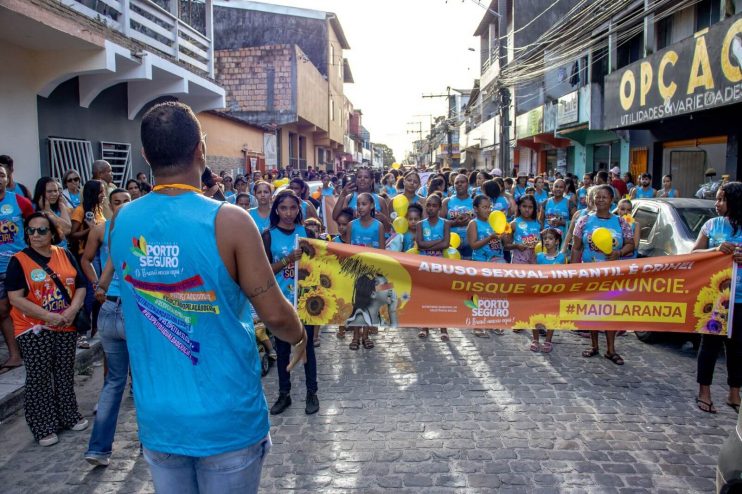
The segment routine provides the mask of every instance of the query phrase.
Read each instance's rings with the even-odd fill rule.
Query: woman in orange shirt
[[[73,323],[85,297],[85,281],[73,256],[65,249],[55,246],[62,239],[45,212],[37,212],[26,218],[24,236],[28,247],[13,256],[9,262],[6,277],[6,282],[14,327],[14,334],[20,348],[26,369],[25,417],[35,439],[41,446],[49,446],[58,442],[57,432],[64,429],[83,430],[89,425],[78,410],[74,389],[74,371],[76,331]]]

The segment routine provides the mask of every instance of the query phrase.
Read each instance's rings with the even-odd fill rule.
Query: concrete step
[[[25,394],[26,369],[22,366],[0,375],[0,420],[3,420],[22,408]],[[89,339],[90,345],[90,349],[76,349],[76,358],[75,369],[77,373],[86,372],[94,362],[103,358],[103,350],[99,337]]]

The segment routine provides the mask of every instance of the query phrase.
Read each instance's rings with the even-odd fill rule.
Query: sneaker
[[[505,330],[503,329],[494,329],[494,333],[499,336],[505,335]]]
[[[80,349],[89,349],[90,347],[89,341],[85,335],[80,335],[77,340],[77,347]]]
[[[275,350],[272,350],[272,351],[268,353],[268,358],[272,361],[277,361],[277,354]]]
[[[270,412],[271,415],[277,415],[283,413],[292,403],[291,396],[287,393],[280,393],[278,398],[274,405],[271,407]]]
[[[55,444],[59,442],[58,436],[54,433],[52,433],[39,440],[39,445],[43,447],[47,447]]]
[[[318,412],[320,407],[319,405],[319,401],[317,397],[316,393],[307,391],[305,413],[308,415],[314,414]]]
[[[88,420],[84,418],[82,418],[74,425],[70,428],[71,430],[76,431],[81,431],[86,430],[89,424]]]
[[[109,466],[110,462],[110,458],[106,456],[99,456],[91,454],[85,455],[85,460],[90,464],[94,466],[101,466],[105,467]]]

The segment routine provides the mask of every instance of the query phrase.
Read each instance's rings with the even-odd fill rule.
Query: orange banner
[[[729,257],[717,252],[599,263],[553,266],[482,263],[421,256],[313,240],[302,239],[303,255],[297,270],[297,310],[305,324],[323,325],[527,329],[608,330],[683,332],[726,334],[733,307],[736,268]]]

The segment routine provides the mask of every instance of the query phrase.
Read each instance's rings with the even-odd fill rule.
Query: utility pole
[[[452,143],[453,134],[451,131],[452,107],[451,102],[451,87],[449,86],[446,94],[440,94],[422,95],[423,98],[436,98],[445,97],[447,104],[447,114],[446,121],[444,124],[447,135],[447,154],[449,162],[449,166],[453,164],[452,152],[453,148],[453,141]],[[431,146],[432,144],[432,128],[431,130]]]
[[[407,134],[413,133],[411,134],[417,133],[418,135],[418,140],[422,142],[422,137],[423,133],[422,128],[422,121],[418,121],[414,122],[407,122],[407,125],[418,125],[418,130],[409,130],[408,129]],[[418,166],[420,163],[420,156],[418,155],[416,159]]]
[[[500,152],[500,167],[503,173],[507,173],[511,167],[510,158],[510,112],[511,94],[509,88],[501,85],[498,90],[501,121]],[[500,68],[500,72],[503,71],[507,63],[506,35],[507,31],[509,15],[507,11],[507,0],[498,0],[498,55]]]

